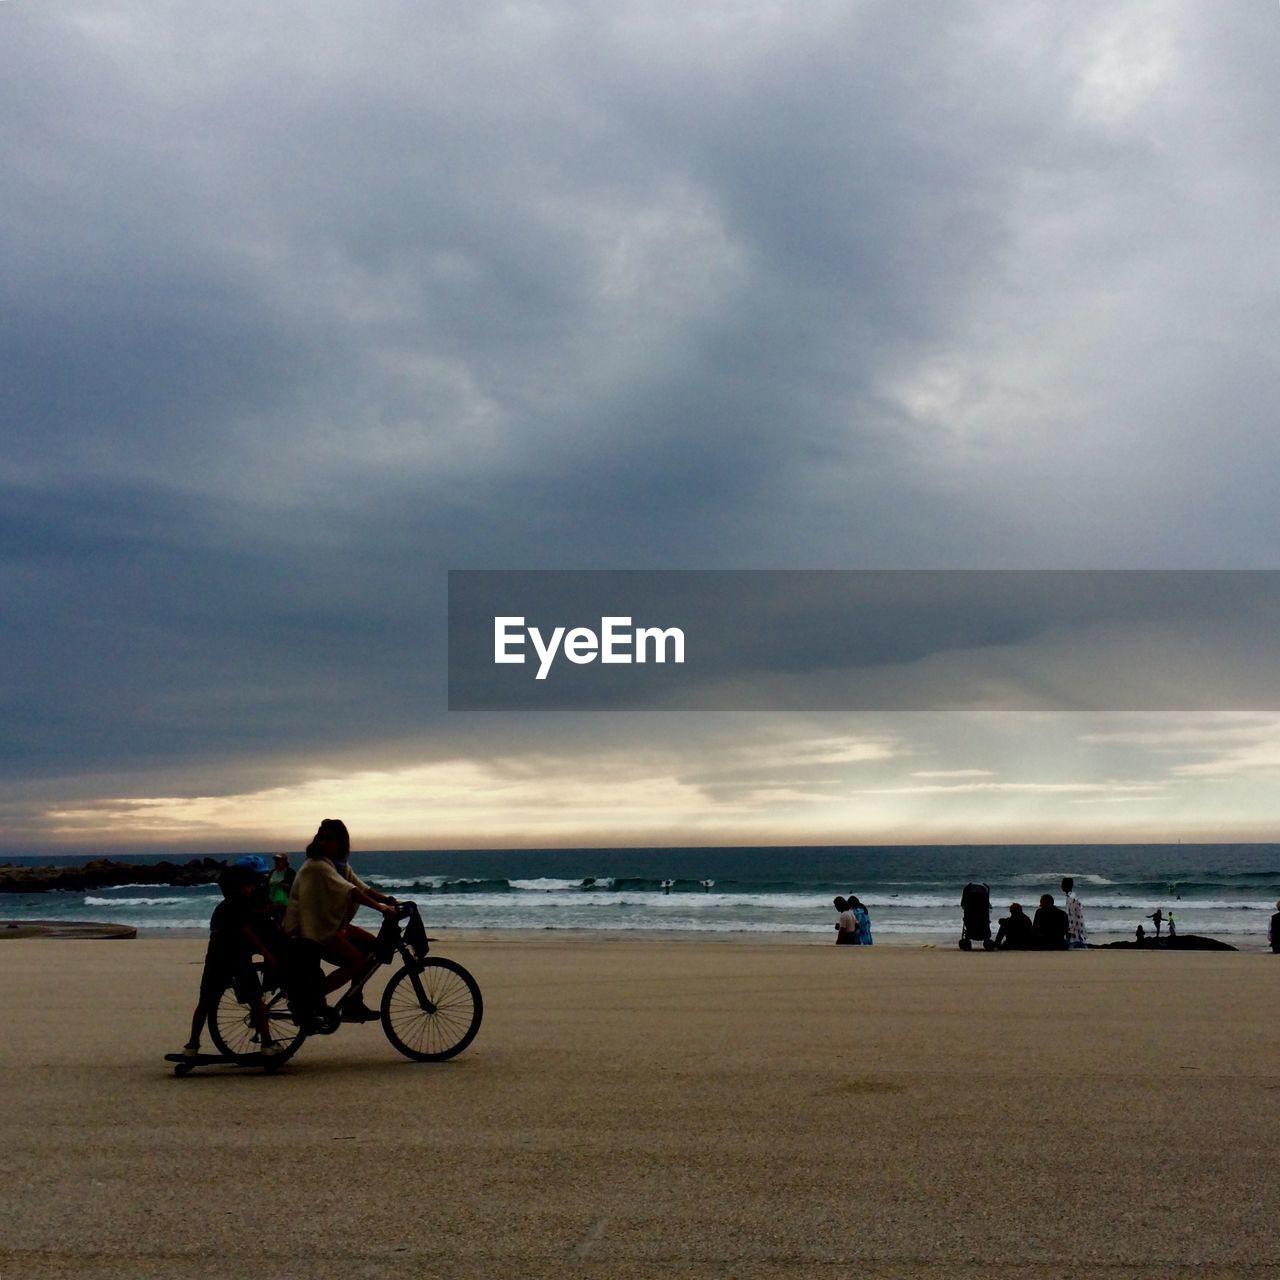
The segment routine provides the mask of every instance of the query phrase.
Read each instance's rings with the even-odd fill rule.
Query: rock
[[[0,940],[42,937],[85,939],[131,939],[136,937],[138,931],[133,926],[95,922],[37,921],[0,921]]]
[[[0,864],[0,893],[31,893],[57,890],[83,892],[91,889],[133,884],[187,886],[214,882],[226,865],[224,861],[206,857],[180,863],[130,864],[99,857],[79,866],[55,865],[24,867]]]
[[[1146,937],[1139,941],[1135,939],[1117,941],[1105,945],[1109,948],[1118,949],[1166,950],[1231,951],[1237,951],[1238,948],[1214,938],[1186,934],[1179,934],[1172,938],[1162,937],[1158,940],[1154,937]]]

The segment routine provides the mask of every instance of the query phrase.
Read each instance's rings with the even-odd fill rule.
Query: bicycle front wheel
[[[271,1038],[282,1047],[282,1052],[267,1059],[261,1059],[262,1040],[254,1015],[253,992],[249,990],[238,991],[235,982],[227,984],[210,1013],[208,1025],[210,1037],[221,1054],[242,1064],[266,1061],[273,1067],[281,1065],[297,1051],[305,1037],[289,1008],[285,992],[264,981],[264,965],[255,962],[254,970],[267,1014],[267,1020]]]
[[[483,1004],[479,987],[470,973],[451,959],[429,957],[418,966],[407,966],[394,975],[384,990],[381,1003],[381,1019],[386,1036],[399,1052],[416,1061],[445,1061],[463,1052],[473,1040],[481,1023]]]

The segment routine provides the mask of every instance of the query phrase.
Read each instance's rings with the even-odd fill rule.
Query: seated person
[[[1033,922],[1034,944],[1037,949],[1067,949],[1068,943],[1069,921],[1067,913],[1055,905],[1053,895],[1045,893],[1040,899],[1040,905],[1035,914]]]
[[[1033,949],[1035,945],[1033,921],[1025,913],[1020,903],[1010,903],[1009,916],[1000,919],[995,942],[997,949]]]
[[[345,824],[335,819],[323,820],[291,887],[283,923],[286,934],[317,945],[323,958],[338,967],[322,984],[325,993],[366,976],[377,965],[372,955],[376,938],[350,921],[361,904],[385,914],[394,914],[394,899],[365,884],[349,867],[350,841]],[[365,1006],[357,990],[337,1005],[343,1021],[369,1021],[379,1016]]]

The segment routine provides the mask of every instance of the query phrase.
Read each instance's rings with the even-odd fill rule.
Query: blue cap
[[[249,870],[257,874],[269,874],[271,867],[265,856],[258,854],[244,854],[234,859],[231,865]]]

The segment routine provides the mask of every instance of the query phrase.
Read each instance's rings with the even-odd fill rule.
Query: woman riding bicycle
[[[365,905],[386,915],[394,915],[395,899],[365,884],[349,867],[350,836],[342,820],[324,819],[306,852],[306,857],[291,886],[283,922],[285,933],[313,944],[323,958],[338,967],[323,982],[322,992],[329,993],[349,981],[358,981],[375,967],[374,936],[351,922],[359,905]],[[344,1022],[361,1022],[376,1019],[379,1015],[365,1006],[358,989],[338,1004],[338,1013]]]

